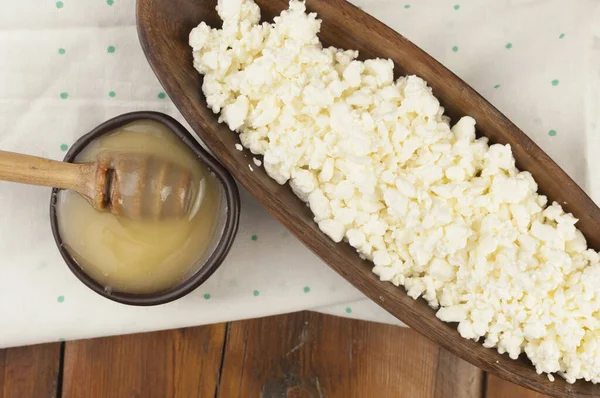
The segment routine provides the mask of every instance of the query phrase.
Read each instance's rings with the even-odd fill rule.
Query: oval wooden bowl
[[[558,376],[555,382],[550,382],[545,375],[537,375],[531,363],[522,354],[522,359],[515,361],[493,349],[486,349],[479,343],[461,338],[454,324],[447,324],[437,319],[434,311],[422,299],[414,300],[406,295],[404,289],[379,280],[371,271],[372,264],[360,259],[353,248],[343,243],[337,245],[318,229],[308,208],[292,192],[289,186],[281,186],[267,176],[262,168],[249,169],[252,155],[248,151],[238,152],[234,146],[238,141],[237,135],[217,122],[217,116],[207,108],[201,89],[202,79],[192,66],[192,56],[188,41],[189,31],[203,20],[214,28],[222,24],[215,11],[216,0],[137,0],[137,22],[140,41],[151,66],[170,97],[198,135],[233,176],[297,237],[331,267],[370,298],[403,322],[453,353],[492,374],[534,390],[556,396],[600,396],[600,387],[581,381],[571,385]],[[511,145],[520,169],[530,171],[538,182],[540,191],[580,219],[578,226],[588,240],[588,244],[597,250],[600,245],[600,210],[563,170],[558,167],[540,148],[502,114],[464,82],[419,48],[385,25],[344,0],[308,0],[309,11],[316,11],[323,22],[320,36],[324,43],[341,48],[359,50],[362,58],[382,57],[394,60],[397,75],[415,74],[425,79],[454,121],[466,114],[477,119],[478,132],[494,142]],[[287,7],[287,0],[255,0],[261,7],[263,19],[270,20]]]

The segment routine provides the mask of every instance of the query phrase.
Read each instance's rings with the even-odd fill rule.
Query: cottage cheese
[[[423,80],[413,75],[393,80],[393,62],[385,59],[357,60],[358,52],[322,46],[317,37],[321,23],[314,14],[306,14],[304,2],[294,1],[272,24],[260,23],[260,9],[252,0],[219,0],[217,10],[224,23],[222,29],[212,29],[203,22],[189,34],[196,69],[204,75],[203,90],[209,107],[233,130],[239,133],[241,143],[255,155],[262,155],[265,171],[280,184],[289,182],[296,195],[308,204],[320,229],[336,242],[347,241],[364,258],[374,262],[373,272],[382,280],[403,286],[412,298],[424,297],[442,321],[458,323],[458,333],[516,358],[524,351],[539,372],[558,373],[571,383],[578,379],[600,382],[600,269],[598,252],[588,249],[583,235],[574,227],[578,220],[540,194],[530,173],[518,171],[509,145],[488,145],[488,139],[475,136],[475,120],[464,116],[452,128],[443,108]]]

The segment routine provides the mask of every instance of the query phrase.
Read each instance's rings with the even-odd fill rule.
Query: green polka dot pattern
[[[93,101],[110,108],[128,106],[129,102],[142,101],[154,101],[154,107],[162,108],[170,106],[169,96],[157,82],[129,81],[118,75],[118,67],[128,60],[130,49],[127,41],[122,41],[118,36],[106,33],[99,38],[104,42],[86,47],[66,37],[47,42],[43,54],[61,79],[42,96],[59,111],[76,112],[81,105]],[[494,37],[481,37],[480,44],[460,32],[463,26],[475,15],[481,11],[474,1],[455,0],[455,2],[435,3],[436,8],[443,17],[438,25],[445,28],[448,34],[441,36],[434,51],[439,61],[456,70],[458,75],[467,77],[468,69],[459,69],[477,57],[477,54],[493,52],[490,62],[512,72],[511,65],[504,65],[518,61],[525,65],[532,41],[544,41],[543,47],[556,54],[557,65],[560,52],[572,45],[579,38],[577,29],[565,23],[554,25],[542,22],[539,30],[526,41],[520,29],[510,26]],[[311,278],[300,278],[281,290],[268,288],[277,286],[277,282],[257,282],[254,290],[240,282],[230,284],[241,292],[241,299],[254,306],[288,294],[307,302],[315,299],[328,290],[326,285],[321,285]],[[532,93],[554,99],[566,96],[577,81],[556,65],[549,64],[548,69],[528,80]],[[550,145],[559,146],[574,139],[575,129],[565,127],[559,118],[554,116],[548,106],[548,114],[542,115],[533,112],[525,122],[529,121],[540,139]],[[509,75],[483,69],[485,80],[472,82],[488,99],[498,101],[499,107],[503,105],[500,101],[506,96],[519,89],[518,82]],[[69,13],[81,12],[81,3],[68,0],[51,0],[44,3],[43,12],[58,25],[70,22]],[[249,251],[259,252],[278,245],[279,240],[261,230],[261,244],[257,242],[259,237],[247,229],[242,235],[242,242]],[[392,4],[396,16],[404,23],[429,12],[429,2],[416,2],[415,8],[405,1]],[[119,14],[126,8],[128,2],[116,0],[93,0],[104,21],[119,22]],[[88,78],[95,83],[83,85],[78,68],[72,68],[83,59],[95,58],[102,67]],[[48,142],[48,150],[57,157],[69,151],[72,137],[58,134]],[[70,289],[58,285],[59,289],[70,295],[70,302],[65,304],[65,295],[56,295],[56,303],[48,302],[51,306],[58,303],[57,311],[69,311],[79,299]],[[209,301],[204,308],[210,308],[228,298],[228,292],[219,290],[214,301],[211,293],[201,293],[195,299]],[[331,307],[340,315],[353,314],[353,307],[343,305]],[[73,340],[76,335],[59,331],[52,339],[64,342],[64,338],[58,336],[66,334]],[[365,9],[375,13],[378,8],[362,0]],[[498,16],[509,18],[509,14],[499,8]],[[251,302],[245,291],[257,298],[256,302]],[[355,316],[368,312],[360,306]],[[130,85],[140,83],[137,89],[129,89]],[[102,85],[93,86],[101,79],[105,79]],[[257,299],[265,290],[267,295]],[[561,137],[557,137],[557,131],[561,131]],[[415,42],[420,42],[419,37],[415,37]],[[239,280],[243,281],[243,275],[239,275]],[[570,36],[565,40],[567,30]],[[69,56],[65,55],[69,46]],[[382,3],[391,0],[378,0]],[[313,292],[312,286],[317,286]]]

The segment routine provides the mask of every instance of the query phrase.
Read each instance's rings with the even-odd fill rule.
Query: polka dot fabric
[[[333,272],[289,233],[242,189],[243,208],[237,240],[222,267],[202,286],[188,296],[171,304],[152,308],[134,308],[113,303],[91,292],[72,275],[56,251],[48,220],[49,189],[1,183],[0,202],[12,211],[0,212],[0,274],[0,318],[7,327],[0,328],[0,347],[30,344],[205,324],[310,309],[347,317],[393,323],[399,323]],[[580,184],[590,190],[600,167],[594,164],[600,143],[599,121],[588,115],[600,115],[600,56],[600,39],[593,40],[594,22],[600,21],[596,0],[562,1],[505,0],[500,2],[423,0],[408,2],[384,0],[353,0],[355,4],[395,29],[450,68],[508,116],[552,156]],[[185,123],[147,64],[137,38],[133,0],[56,1],[22,0],[4,2],[0,20],[0,145],[2,149],[61,159],[76,139],[109,118],[134,110],[153,110],[167,113]]]

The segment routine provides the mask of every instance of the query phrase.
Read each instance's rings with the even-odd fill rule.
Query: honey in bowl
[[[218,242],[224,223],[224,193],[221,185],[216,178],[186,145],[163,124],[149,120],[138,120],[98,137],[79,153],[75,160],[79,162],[91,161],[104,152],[114,152],[146,154],[163,159],[190,171],[194,202],[189,214],[180,218],[148,219],[133,219],[116,216],[109,212],[100,212],[94,209],[88,201],[73,191],[65,190],[59,192],[56,204],[58,226],[63,245],[84,272],[110,291],[138,294],[156,293],[172,288],[198,270],[210,255]]]

